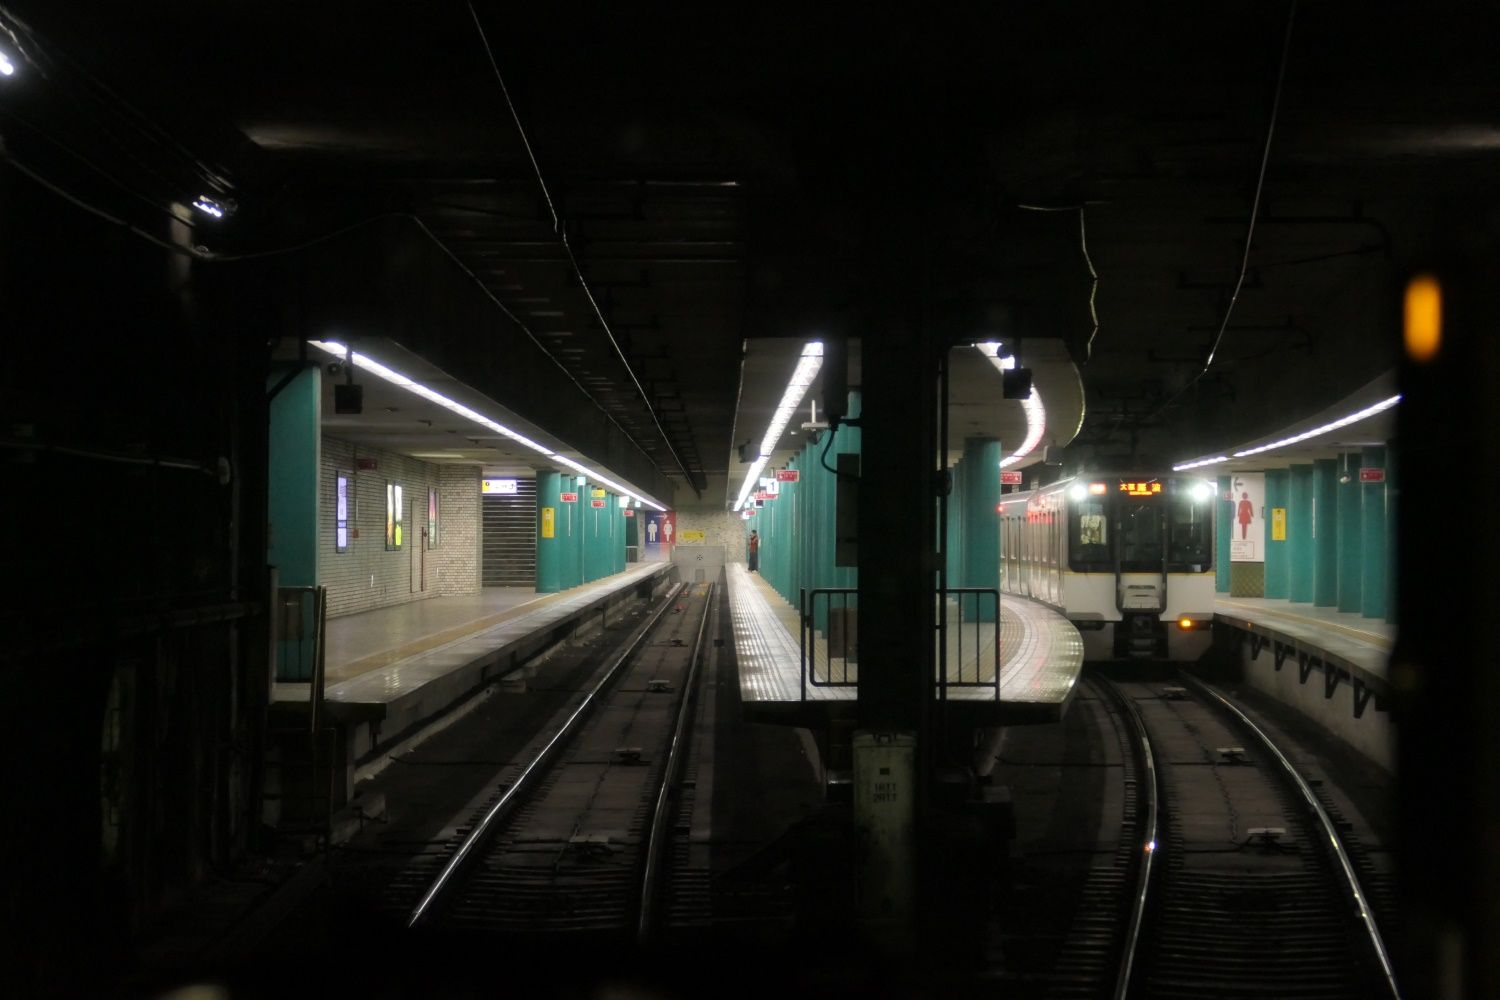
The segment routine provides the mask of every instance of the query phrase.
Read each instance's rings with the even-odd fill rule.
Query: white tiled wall
[[[676,523],[679,540],[688,531],[702,531],[705,536],[701,544],[713,546],[723,546],[726,562],[742,562],[746,560],[744,537],[747,533],[740,517],[734,513],[717,508],[712,509],[680,510],[676,511]],[[694,544],[679,542],[680,545]]]
[[[322,444],[319,520],[319,565],[322,584],[327,587],[330,617],[444,595],[474,593],[479,580],[479,469],[438,465],[324,436]],[[350,474],[355,500],[348,551],[335,552],[335,474],[340,471]],[[402,550],[385,550],[385,488],[388,481],[401,485],[407,510]],[[439,546],[435,549],[423,548],[428,487],[439,488]],[[375,459],[377,469],[358,470],[356,459]]]

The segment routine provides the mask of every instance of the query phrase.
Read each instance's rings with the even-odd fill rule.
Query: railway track
[[[1112,682],[1098,677],[1092,683],[1115,701],[1136,749],[1133,769],[1135,805],[1127,810],[1129,874],[1115,879],[1121,892],[1113,907],[1124,919],[1115,919],[1113,997],[1398,997],[1399,992],[1373,909],[1341,832],[1313,790],[1261,729],[1220,693],[1187,677],[1178,685]]]
[[[533,743],[529,752],[502,775],[495,791],[438,856],[426,856],[392,884],[395,905],[407,907],[407,924],[518,935],[596,935],[650,942],[668,919],[693,908],[692,872],[673,872],[671,834],[691,811],[688,737],[698,672],[713,600],[713,585],[682,585],[661,604],[599,673],[589,692]],[[682,885],[667,885],[675,873]]]

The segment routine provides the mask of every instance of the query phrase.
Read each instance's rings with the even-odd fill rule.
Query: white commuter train
[[[1212,481],[1190,476],[1088,472],[1030,491],[1001,496],[1001,592],[1040,601],[1065,615],[1080,630],[1087,660],[1142,659],[1180,662],[1196,660],[1208,648],[1215,601],[1214,531],[1216,488]]]

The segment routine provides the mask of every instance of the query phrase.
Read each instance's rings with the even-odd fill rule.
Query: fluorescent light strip
[[[778,446],[787,426],[819,372],[823,361],[823,345],[821,341],[811,341],[805,345],[760,445],[758,458],[750,467],[737,499],[732,509],[737,512],[742,508],[767,462]]]
[[[739,511],[745,504],[749,495],[756,484],[760,473],[769,460],[769,456],[762,455],[751,464],[744,482],[732,510]]]
[[[1032,452],[1040,442],[1045,432],[1046,410],[1034,385],[1029,395],[1021,401],[1027,424],[1027,433],[1020,447],[1000,462],[1000,467],[1004,468],[1016,464]],[[1016,359],[1011,354],[1003,357],[999,354],[1001,344],[996,342],[984,342],[975,346],[1000,373],[1016,369]]]
[[[343,359],[368,372],[520,444],[544,457],[565,465],[594,480],[657,511],[666,511],[663,507],[633,491],[601,475],[589,467],[554,452],[521,434],[362,354],[351,351],[345,344],[329,341],[310,340],[309,344],[334,356]]]
[[[1195,461],[1173,465],[1173,471],[1184,471],[1192,469],[1225,462],[1229,460],[1228,456],[1221,455],[1213,457],[1201,459]]]
[[[1376,404],[1329,423],[1291,437],[1253,448],[1235,452],[1234,457],[1246,457],[1298,443],[1336,430],[1390,409],[1400,402],[1402,396],[1398,394]]]
[[[776,451],[786,427],[821,368],[823,351],[823,343],[815,341],[806,345],[790,379],[761,443],[759,455],[768,456]]]
[[[1234,452],[1233,457],[1244,458],[1300,443],[1350,425],[1393,408],[1401,401],[1401,395],[1397,394],[1382,401],[1338,419],[1292,436],[1254,447]],[[1172,466],[1174,471],[1181,471],[1229,461],[1229,457],[1221,455]]]

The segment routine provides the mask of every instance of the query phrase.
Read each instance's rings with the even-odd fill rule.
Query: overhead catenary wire
[[[1291,0],[1284,30],[1275,86],[1243,246],[1239,270],[1217,332],[1202,366],[1188,381],[1154,411],[1153,416],[1166,409],[1207,374],[1214,362],[1228,326],[1248,271],[1248,265],[1280,106],[1298,0]]]
[[[522,120],[506,85],[493,50],[473,2],[469,0],[467,5],[494,76],[531,165],[551,218],[553,230],[561,244],[582,290],[607,339],[641,398],[664,444],[696,495],[702,494],[659,418],[654,405],[613,332],[585,276],[569,240],[565,221],[558,212]]]
[[[1096,301],[1099,282],[1099,276],[1088,249],[1085,212],[1086,214],[1087,203],[1074,206],[1049,206],[1021,203],[1015,207],[1023,210],[1041,212],[1061,212],[1074,211],[1078,213],[1080,241],[1080,249],[1091,279],[1091,285],[1088,302],[1092,327],[1085,346],[1085,357],[1082,364],[1086,365],[1091,361],[1093,345],[1100,328]]]
[[[406,212],[389,212],[377,214],[297,243],[258,251],[230,254],[219,254],[200,247],[187,246],[163,239],[108,211],[70,192],[20,161],[0,144],[0,159],[25,177],[83,211],[113,225],[119,226],[131,234],[164,251],[204,263],[232,263],[271,258],[295,253],[327,242],[383,220],[402,219],[412,222],[427,239],[450,259],[501,311],[541,351],[644,457],[650,460],[650,456],[635,438],[598,401],[568,368],[552,354],[529,327],[440,239],[436,236],[419,216]]]

